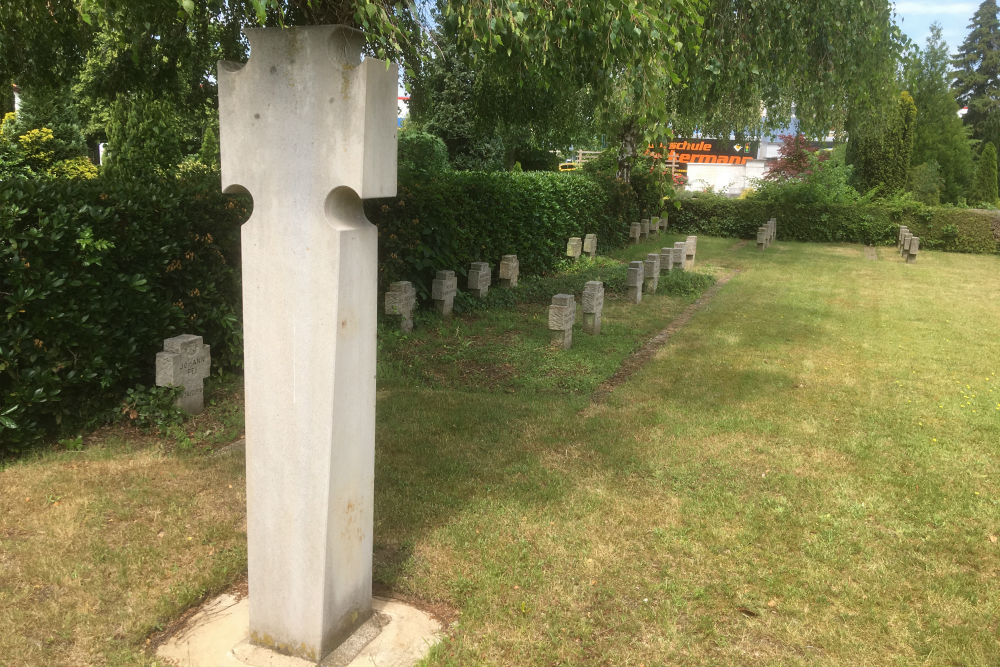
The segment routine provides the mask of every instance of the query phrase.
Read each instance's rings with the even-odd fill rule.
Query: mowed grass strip
[[[884,248],[873,263],[860,246],[778,243],[764,252],[726,240],[701,237],[697,271],[715,275],[742,269],[642,370],[586,411],[590,394],[627,356],[668,324],[696,295],[650,297],[637,307],[609,298],[601,340],[575,332],[575,349],[561,354],[548,347],[543,304],[522,303],[421,327],[409,338],[382,333],[380,356],[376,474],[375,576],[380,589],[430,605],[449,620],[447,639],[430,654],[427,664],[862,664],[1000,663],[998,573],[1000,397],[997,392],[1000,258],[925,252],[909,267]],[[201,595],[237,579],[244,559],[241,456],[202,453],[197,428],[158,444],[110,443],[77,453],[47,454],[0,471],[5,494],[0,515],[0,613],[7,632],[0,636],[0,664],[101,664],[145,661],[143,638]],[[80,463],[92,466],[68,495],[84,499],[71,524],[86,526],[64,537],[48,497],[69,483],[50,474]],[[60,604],[32,591],[71,578],[81,563],[90,573],[87,586],[55,588]],[[675,240],[668,236],[614,254],[623,261]],[[16,498],[22,493],[48,502],[23,512]]]
[[[905,265],[887,248],[871,263],[860,246],[779,244],[767,250],[718,248],[720,263],[745,269],[677,334],[652,363],[582,418],[572,397],[537,393],[527,403],[516,398],[436,390],[391,400],[393,419],[381,422],[382,462],[401,478],[382,481],[376,537],[383,545],[403,535],[402,557],[377,570],[395,589],[449,604],[458,609],[457,623],[429,661],[433,664],[654,664],[658,663],[739,664],[997,664],[1000,614],[1000,497],[997,479],[1000,436],[1000,349],[994,334],[1000,324],[999,258],[924,252],[916,265]],[[427,479],[440,475],[437,494],[455,489],[447,462],[461,461],[462,493],[423,502]],[[389,463],[405,450],[413,473]],[[417,469],[426,479],[407,484]]]

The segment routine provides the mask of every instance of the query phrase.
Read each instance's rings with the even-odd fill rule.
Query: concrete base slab
[[[224,594],[209,601],[155,651],[158,657],[182,667],[316,667],[317,663],[286,655],[249,643],[249,599]],[[440,638],[442,629],[440,623],[424,612],[396,600],[373,597],[373,616],[336,649],[317,664],[321,667],[409,667],[420,661]]]

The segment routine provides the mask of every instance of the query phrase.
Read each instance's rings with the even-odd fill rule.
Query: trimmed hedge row
[[[0,333],[0,456],[24,450],[41,439],[91,421],[118,400],[130,386],[153,383],[154,357],[166,337],[186,332],[200,333],[211,346],[214,368],[238,366],[242,361],[239,274],[239,223],[248,215],[239,200],[173,181],[127,185],[99,179],[88,181],[54,180],[19,180],[0,182],[0,308],[6,322]]]
[[[436,270],[451,269],[464,278],[472,261],[487,261],[495,268],[504,254],[517,254],[522,273],[538,274],[551,270],[564,255],[568,237],[596,233],[600,250],[626,243],[629,223],[652,209],[652,202],[641,202],[631,187],[609,179],[577,173],[537,172],[452,172],[429,175],[423,181],[400,185],[397,198],[365,202],[367,217],[379,227],[379,280],[382,291],[394,280],[411,280],[423,297],[427,296]]]
[[[946,207],[929,207],[913,202],[878,204],[777,204],[750,199],[740,200],[717,197],[695,197],[679,201],[679,209],[669,211],[671,229],[685,233],[700,233],[717,236],[754,239],[757,227],[773,216],[777,219],[780,239],[808,242],[848,242],[890,246],[896,242],[898,225],[907,225],[921,240],[921,247],[957,252],[986,253],[997,252],[1000,242],[1000,212]]]

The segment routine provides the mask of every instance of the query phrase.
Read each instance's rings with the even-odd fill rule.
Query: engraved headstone
[[[681,270],[682,271],[686,269],[685,261],[686,261],[686,242],[675,242],[673,250],[673,269]]]
[[[471,294],[479,298],[483,298],[487,295],[491,282],[491,269],[488,263],[484,262],[472,262],[470,268],[468,275],[468,288]]]
[[[629,233],[629,238],[632,243],[636,243],[640,242],[641,238],[641,223],[635,222],[630,224]]]
[[[592,258],[596,256],[597,244],[597,236],[594,234],[586,234],[583,241],[583,252]]]
[[[673,269],[673,248],[669,247],[662,247],[660,253],[660,268],[661,274],[668,273]]]
[[[697,239],[697,236],[688,236],[686,241],[685,260],[685,268],[693,268],[695,263]]]
[[[581,254],[583,245],[580,237],[572,237],[568,240],[566,252],[566,256],[574,260],[578,259]]]
[[[648,253],[644,265],[644,289],[647,294],[655,294],[658,286],[660,271],[660,255],[657,253]]]
[[[416,303],[416,290],[410,281],[398,281],[390,284],[390,289],[384,295],[384,310],[386,315],[400,316],[400,328],[403,333],[410,333],[413,328],[413,313]]]
[[[912,236],[907,250],[906,261],[908,263],[913,263],[916,261],[919,250],[920,237]]]
[[[503,255],[499,267],[499,283],[501,287],[516,287],[518,283],[519,273],[519,262],[516,255]]]
[[[910,241],[913,237],[913,233],[907,232],[904,236],[902,245],[900,251],[901,257],[905,258],[908,252]]]
[[[248,191],[255,198],[252,216],[242,227],[242,256],[249,602],[249,634],[252,642],[316,662],[372,615],[376,336],[378,308],[377,229],[365,217],[361,199],[392,196],[396,193],[397,69],[371,57],[361,58],[365,35],[344,26],[317,26],[246,30],[251,58],[246,64],[220,62],[218,69],[222,185],[227,192]]]
[[[644,274],[644,262],[640,261],[631,261],[627,273],[627,280],[628,300],[636,304],[641,303]]]
[[[204,408],[203,380],[209,376],[211,363],[210,354],[210,346],[204,344],[201,336],[185,334],[163,340],[164,351],[158,352],[156,356],[155,382],[157,386],[184,387],[176,402],[177,407],[189,414],[200,414]]]
[[[574,296],[569,294],[557,294],[552,297],[552,301],[548,311],[548,327],[552,332],[552,345],[564,349],[569,349],[572,345],[572,331],[575,320],[576,305]]]
[[[588,281],[585,286],[582,297],[583,325],[583,330],[587,333],[593,335],[599,335],[601,330],[601,323],[604,299],[604,286],[602,281]]]
[[[450,316],[453,311],[453,305],[457,290],[457,278],[454,271],[448,270],[436,271],[436,276],[432,283],[432,299],[434,303],[436,311],[443,316]]]

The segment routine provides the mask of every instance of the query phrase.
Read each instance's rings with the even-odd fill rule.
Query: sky
[[[979,6],[980,1],[928,0],[895,0],[896,23],[904,33],[921,48],[925,47],[930,25],[937,20],[942,26],[944,39],[948,46],[950,53],[955,53],[964,40],[968,33],[967,27]]]

